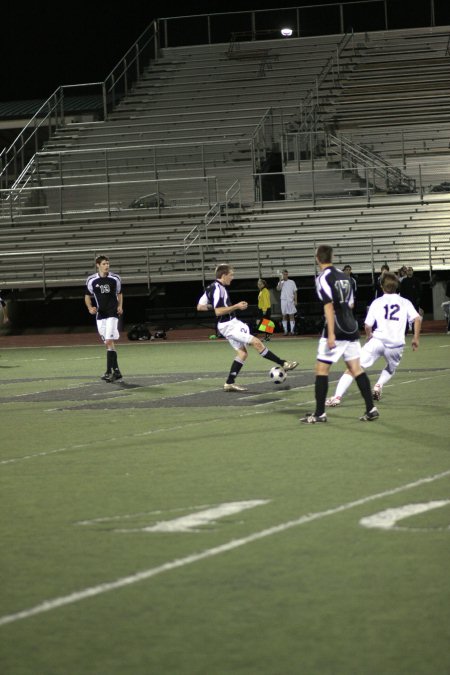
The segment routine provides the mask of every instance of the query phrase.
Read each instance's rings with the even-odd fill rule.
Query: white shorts
[[[367,368],[373,365],[380,357],[384,357],[387,365],[386,369],[389,373],[393,374],[400,363],[404,349],[404,345],[397,347],[386,347],[381,340],[373,337],[365,343],[361,350],[361,356],[360,360],[362,368]]]
[[[228,341],[232,347],[236,350],[241,348],[245,345],[249,344],[253,338],[253,336],[250,332],[249,326],[236,318],[234,318],[226,322],[218,323],[218,330]]]
[[[103,341],[112,340],[118,340],[120,336],[118,329],[118,317],[109,317],[102,319],[97,319],[97,326],[98,332],[101,337]]]
[[[281,301],[281,309],[282,315],[286,316],[287,315],[291,316],[296,314],[297,312],[297,308],[294,302],[292,301]]]
[[[317,356],[317,360],[328,363],[335,363],[342,357],[345,362],[360,358],[361,350],[361,346],[359,340],[352,341],[344,340],[336,340],[336,345],[334,349],[329,350],[327,340],[326,338],[322,337],[319,340]]]

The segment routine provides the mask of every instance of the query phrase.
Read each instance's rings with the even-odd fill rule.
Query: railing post
[[[404,129],[402,129],[401,134],[401,148],[402,152],[403,168],[406,169],[406,159],[405,154],[404,135]]]
[[[261,264],[260,257],[260,245],[258,241],[257,244],[257,259],[258,275],[260,279],[262,276]]]
[[[110,197],[110,183],[109,174],[108,153],[108,149],[105,149],[105,171],[106,191],[107,211],[109,216],[111,216]]]
[[[43,290],[44,298],[46,295],[46,290],[47,292],[46,283],[46,274],[45,257],[45,253],[42,253],[42,274]]]
[[[428,264],[429,270],[429,275],[430,281],[431,283],[432,277],[432,257],[431,238],[431,234],[428,234],[428,244],[429,262],[429,266]]]
[[[102,84],[102,92],[103,110],[104,120],[106,121],[108,117],[107,100],[106,86],[106,82],[105,80]]]
[[[420,196],[420,200],[423,201],[423,196],[424,194],[422,180],[422,174],[421,167],[420,163],[418,167],[419,171],[419,184]]]
[[[150,290],[151,285],[150,276],[150,253],[149,248],[146,249],[147,267],[147,285],[149,292]]]
[[[63,185],[62,164],[62,155],[63,154],[59,153],[59,172],[60,176],[59,197],[59,214],[62,221],[63,218]]]

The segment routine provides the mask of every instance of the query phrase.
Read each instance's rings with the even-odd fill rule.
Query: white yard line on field
[[[219,555],[273,535],[279,534],[295,527],[341,513],[381,498],[394,495],[446,477],[450,475],[450,469],[441,473],[426,477],[410,483],[349,502],[330,509],[310,514],[303,515],[298,518],[249,535],[203,551],[199,553],[186,556],[140,572],[63,596],[45,601],[33,607],[11,614],[0,617],[0,626],[6,625],[21,620],[25,619],[111,591],[120,589],[151,578],[166,572],[192,564]]]

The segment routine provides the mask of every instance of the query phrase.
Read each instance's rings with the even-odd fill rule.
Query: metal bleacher
[[[0,199],[0,286],[8,288],[56,288],[82,284],[97,252],[109,251],[114,257],[114,267],[129,285],[211,278],[217,262],[233,261],[243,279],[274,275],[282,266],[298,277],[314,274],[314,246],[326,240],[336,248],[336,262],[351,261],[355,272],[370,273],[383,262],[407,261],[420,271],[450,268],[450,190],[439,189],[450,177],[448,78],[450,58],[446,50],[450,29],[441,27],[325,36],[249,40],[238,36],[228,43],[163,48],[103,120],[60,124]],[[404,195],[374,177],[376,164],[411,180]],[[262,181],[272,181],[281,175],[285,188],[268,201]],[[281,157],[281,168],[273,169],[267,163],[271,157]]]

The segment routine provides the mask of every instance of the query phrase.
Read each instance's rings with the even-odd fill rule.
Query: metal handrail
[[[341,159],[343,159],[343,150],[358,162],[360,162],[365,169],[369,169],[381,176],[388,183],[389,187],[396,189],[401,186],[405,186],[410,192],[414,192],[416,188],[416,181],[403,173],[401,169],[393,165],[385,159],[370,150],[363,147],[351,141],[344,136],[337,137],[328,133],[328,139],[331,144],[339,148]]]
[[[40,107],[18,135],[11,145],[0,153],[0,188],[8,186],[12,179],[16,181],[18,175],[22,173],[26,161],[25,148],[33,141],[35,146],[34,152],[38,152],[38,129],[48,125],[48,138],[52,138],[52,129],[63,123],[65,115],[64,106],[64,91],[70,89],[92,87],[100,87],[103,104],[103,116],[105,121],[108,117],[109,108],[115,105],[122,96],[127,94],[131,85],[131,81],[134,71],[134,80],[141,76],[143,66],[141,62],[144,50],[153,42],[154,50],[154,57],[156,61],[159,49],[158,30],[158,23],[155,19],[141,34],[102,82],[94,82],[78,84],[64,85],[58,87]],[[31,134],[26,137],[28,130]],[[52,122],[54,113],[54,125]]]
[[[353,28],[350,32],[345,33],[336,48],[336,53],[331,55],[325,64],[315,82],[314,86],[310,89],[302,103],[303,108],[305,111],[302,117],[299,130],[301,132],[309,132],[312,127],[320,108],[319,99],[319,91],[320,87],[327,77],[330,72],[334,67],[336,58],[338,78],[340,77],[340,63],[339,59],[342,52],[350,41],[354,38]]]
[[[336,263],[348,258],[350,246],[354,257],[356,247],[360,247],[366,272],[379,267],[380,261],[388,260],[402,262],[405,255],[405,246],[411,245],[411,253],[408,257],[416,269],[420,266],[414,261],[421,261],[421,266],[432,274],[433,269],[450,269],[450,249],[447,237],[424,231],[402,234],[400,241],[403,246],[396,251],[392,251],[392,239],[385,234],[365,236],[361,234],[349,233],[343,240],[340,232],[329,232],[327,241],[332,245],[338,244],[335,250]],[[60,286],[62,277],[57,273],[66,273],[67,266],[63,264],[64,256],[71,256],[70,269],[75,270],[73,255],[79,255],[78,272],[74,272],[72,285],[78,285],[85,272],[81,272],[83,261],[87,259],[94,260],[99,251],[98,245],[89,247],[54,249],[8,253],[0,253],[0,263],[5,260],[19,260],[17,281],[2,279],[2,283],[16,287],[41,287],[45,296],[49,284]],[[306,274],[306,266],[310,264],[312,274],[314,269],[315,234],[304,240],[302,248],[298,249],[298,234],[281,241],[276,233],[271,237],[262,241],[257,237],[251,240],[227,243],[231,260],[234,252],[247,254],[246,260],[240,270],[241,277],[274,274],[280,258],[296,273],[299,257],[305,259],[302,263],[302,274]],[[157,277],[176,276],[177,272],[167,264],[162,272],[159,261],[154,275],[150,261],[153,253],[175,252],[181,255],[179,244],[146,245],[125,246],[103,246],[101,252],[114,253],[118,268],[124,264],[120,259],[121,253],[137,252],[135,257],[141,253],[147,260],[146,270],[138,269],[134,272],[120,272],[130,284],[132,279],[144,277],[148,284]],[[209,277],[216,264],[215,251],[205,254],[205,244],[197,239],[192,244],[196,252],[195,263],[189,271],[185,262],[184,275],[187,271],[197,279]],[[24,263],[31,258],[35,259],[37,267],[32,271],[40,281],[39,285],[24,279],[23,270]],[[271,256],[264,256],[264,270],[261,270],[260,251],[269,251]],[[60,265],[55,275],[49,256],[55,258]],[[311,259],[309,264],[307,250],[311,250]],[[285,245],[292,241],[292,246]]]

